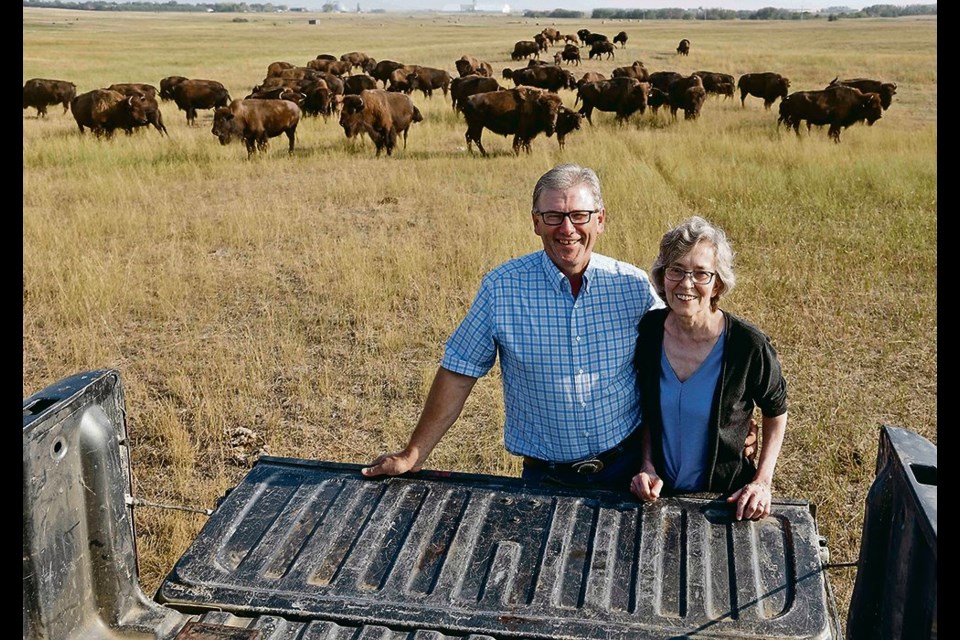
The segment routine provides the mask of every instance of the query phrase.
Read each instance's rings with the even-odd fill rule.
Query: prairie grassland
[[[738,286],[723,303],[769,332],[779,350],[791,390],[790,420],[775,493],[814,502],[835,562],[855,561],[881,424],[900,425],[937,440],[937,59],[935,19],[778,22],[553,22],[562,31],[628,32],[630,39],[614,60],[585,61],[575,74],[643,61],[650,70],[746,72],[774,70],[791,78],[791,90],[823,88],[833,77],[874,77],[899,84],[893,105],[873,127],[855,125],[834,145],[822,129],[798,137],[776,127],[776,108],[765,112],[759,99],[708,99],[700,120],[670,122],[668,113],[638,115],[619,128],[606,112],[569,136],[563,153],[553,138],[537,137],[530,154],[513,157],[508,139],[485,133],[486,159],[465,150],[464,124],[441,94],[413,97],[425,116],[392,157],[374,158],[372,143],[346,140],[335,119],[306,118],[298,128],[296,152],[289,158],[283,138],[249,162],[241,144],[221,147],[210,133],[212,113],[204,110],[193,128],[172,103],[160,103],[170,138],[149,129],[103,141],[79,134],[71,115],[55,105],[42,120],[30,108],[23,115],[23,395],[85,368],[117,367],[126,384],[136,494],[152,502],[209,507],[244,474],[257,452],[358,463],[403,445],[416,420],[446,338],[466,311],[483,273],[505,259],[539,249],[530,221],[530,192],[539,174],[562,161],[596,168],[604,184],[609,223],[596,249],[648,269],[663,231],[696,212],[726,228],[737,252]],[[221,80],[236,98],[245,96],[276,59],[300,65],[322,53],[366,52],[374,57],[448,69],[465,52],[489,61],[496,71],[525,64],[508,59],[513,43],[539,32],[547,22],[507,16],[266,14],[170,14],[98,13],[23,9],[23,76],[71,80],[81,92],[119,82],[158,82],[169,74]],[[428,461],[431,468],[515,475],[520,463],[502,449],[500,381],[496,370],[479,382],[461,418]],[[171,510],[137,509],[142,582],[153,590],[201,526],[203,517]],[[855,569],[831,571],[840,610],[847,610]],[[689,58],[673,52],[682,36],[693,42]],[[563,90],[563,101],[572,108],[575,94]]]

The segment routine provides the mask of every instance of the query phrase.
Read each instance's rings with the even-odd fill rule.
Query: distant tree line
[[[589,13],[557,9],[549,11],[524,11],[524,17],[549,18],[583,18],[619,20],[794,20],[843,17],[848,18],[893,17],[924,15],[937,15],[937,4],[900,6],[896,5],[874,5],[857,10],[841,7],[830,8],[816,13],[769,7],[751,11],[714,8],[686,9],[676,8],[650,9],[624,9],[598,8]]]
[[[55,0],[24,0],[23,7],[55,8],[91,11],[105,11],[162,12],[204,12],[227,13],[273,13],[279,11],[289,11],[288,6],[283,4],[234,2],[197,4],[181,3],[171,0],[165,3],[133,2],[118,3],[100,0],[71,2]]]

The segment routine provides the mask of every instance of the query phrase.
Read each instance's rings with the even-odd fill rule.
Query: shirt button
[[[578,342],[581,340],[580,336],[576,336],[575,340]]]
[[[582,401],[581,404],[582,407],[586,407],[587,403],[584,401]]]
[[[579,368],[578,375],[583,375],[584,372],[582,368],[580,370]]]

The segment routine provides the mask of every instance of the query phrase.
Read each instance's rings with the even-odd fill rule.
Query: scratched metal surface
[[[777,500],[770,517],[758,522],[733,522],[730,508],[709,496],[673,498],[642,506],[627,493],[532,487],[515,478],[436,472],[373,480],[362,479],[357,465],[263,457],[222,502],[158,591],[157,600],[185,611],[219,610],[245,616],[278,616],[290,620],[317,621],[464,636],[475,634],[493,638],[634,640],[686,637],[721,638],[838,638],[836,611],[821,560],[821,542],[809,503],[795,500]]]

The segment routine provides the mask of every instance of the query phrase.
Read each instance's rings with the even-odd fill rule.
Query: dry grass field
[[[282,137],[251,161],[240,143],[222,147],[211,133],[212,111],[202,111],[194,128],[172,102],[160,103],[169,138],[151,129],[103,140],[80,134],[71,115],[55,105],[42,120],[32,108],[23,111],[23,396],[80,370],[115,366],[125,381],[136,497],[155,503],[211,508],[260,453],[358,463],[403,445],[417,417],[447,336],[465,312],[484,272],[504,260],[539,248],[530,220],[530,194],[537,176],[561,161],[596,168],[604,184],[608,219],[596,250],[650,268],[661,233],[693,212],[725,227],[737,252],[738,285],[723,305],[757,323],[774,338],[790,387],[790,417],[774,493],[813,502],[834,563],[855,561],[881,424],[907,427],[937,442],[937,21],[928,19],[761,22],[650,22],[544,21],[505,15],[145,14],[23,9],[23,80],[39,77],[73,81],[82,92],[120,82],[158,82],[170,74],[219,80],[239,99],[261,80],[273,60],[303,65],[320,54],[361,50],[374,57],[455,70],[454,61],[467,52],[491,63],[496,71],[525,64],[508,58],[513,45],[549,26],[631,36],[614,60],[592,60],[572,69],[577,76],[641,60],[652,71],[778,72],[791,78],[791,90],[820,89],[835,77],[871,77],[899,84],[892,106],[875,125],[849,127],[835,145],[821,129],[796,139],[757,98],[708,99],[699,120],[670,122],[669,113],[635,115],[622,127],[604,112],[569,137],[562,153],[554,137],[534,138],[531,154],[512,155],[508,139],[485,132],[486,159],[466,151],[463,122],[442,94],[412,96],[425,118],[392,157],[375,158],[371,141],[347,140],[335,119],[304,118],[292,158]],[[430,468],[517,475],[520,462],[502,449],[500,381],[495,371],[479,382],[461,418],[427,462]],[[177,510],[138,508],[136,514],[143,584],[154,590],[200,527],[204,516]],[[837,568],[830,573],[841,611],[849,603],[855,568]],[[683,36],[693,42],[689,58],[674,54]],[[575,93],[562,89],[563,102],[572,108]]]

